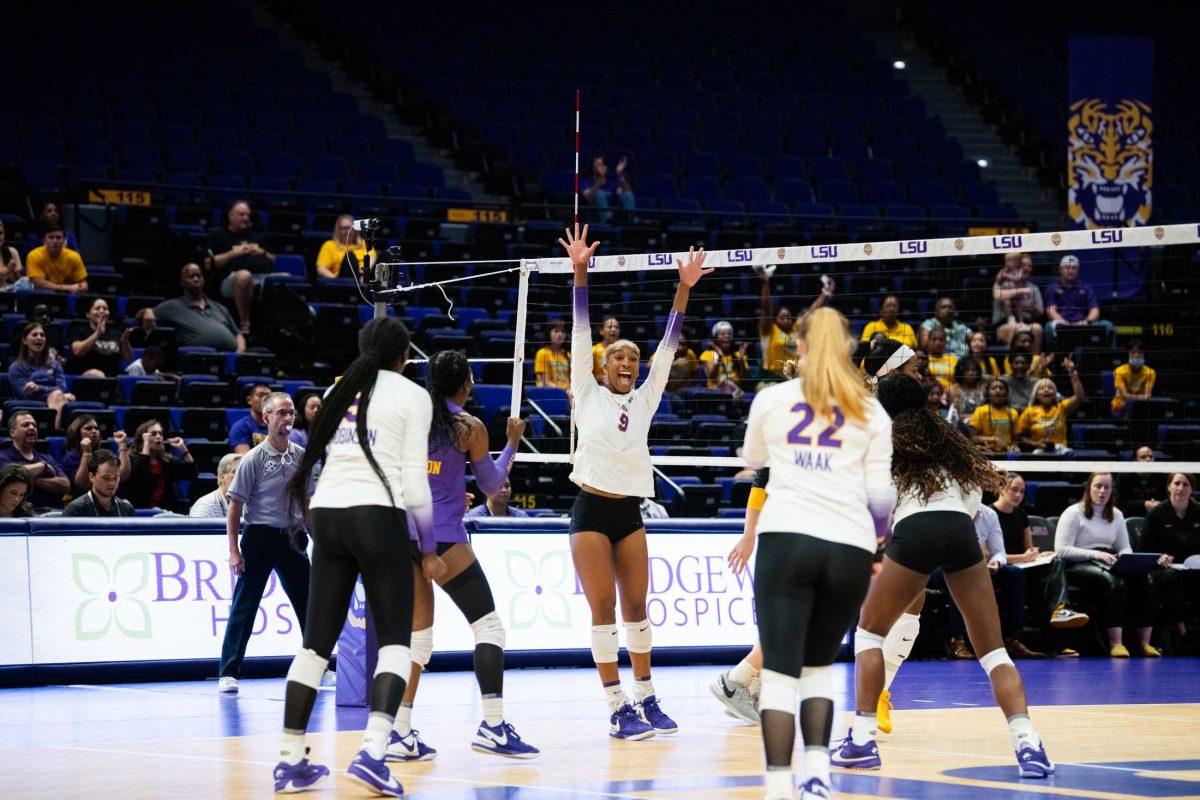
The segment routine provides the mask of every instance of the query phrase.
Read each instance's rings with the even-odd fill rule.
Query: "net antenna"
[[[574,225],[578,228],[579,218],[580,157],[581,141],[580,127],[581,111],[581,90],[577,89],[575,95],[575,164],[574,187],[574,213],[573,217]],[[568,452],[573,461],[575,445],[575,412],[573,402],[570,407],[569,436]]]

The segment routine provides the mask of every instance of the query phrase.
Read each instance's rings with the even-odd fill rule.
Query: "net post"
[[[390,288],[390,279],[391,271],[390,266],[381,260],[374,265],[375,277],[381,287],[386,290]],[[373,317],[376,318],[386,317],[388,314],[388,303],[385,301],[377,301],[373,304],[374,308]]]
[[[527,305],[529,284],[530,262],[522,259],[519,275],[515,329],[512,382],[510,401],[510,416],[519,417],[522,392],[524,355],[526,334]]]

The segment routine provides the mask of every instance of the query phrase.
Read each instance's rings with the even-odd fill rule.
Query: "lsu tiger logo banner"
[[[1090,229],[1148,225],[1152,208],[1153,132],[1151,94],[1153,79],[1153,41],[1146,37],[1072,36],[1070,40],[1068,139],[1068,212],[1077,227]]]

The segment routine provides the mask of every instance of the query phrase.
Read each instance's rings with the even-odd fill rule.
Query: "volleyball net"
[[[1200,226],[1189,224],[1137,228],[986,235],[873,242],[835,242],[710,251],[705,265],[716,268],[692,292],[670,379],[651,429],[649,442],[660,496],[688,515],[710,515],[743,504],[741,447],[749,405],[757,389],[779,379],[780,361],[790,359],[787,317],[798,318],[816,302],[844,313],[856,338],[888,334],[913,344],[931,381],[942,385],[943,413],[968,435],[985,433],[998,465],[1074,492],[1092,471],[1154,475],[1200,469],[1200,381],[1194,363],[1200,331]],[[504,420],[515,407],[528,426],[514,478],[514,492],[528,504],[564,508],[575,490],[565,481],[574,443],[568,394],[572,269],[549,244],[545,258],[463,264],[408,264],[399,313],[456,303],[461,322],[485,306],[497,317],[492,329],[466,323],[467,340],[419,334],[430,329],[419,322],[416,340],[426,352],[451,346],[467,350],[475,365],[474,410],[493,431],[493,445],[502,440]],[[659,344],[677,285],[677,263],[687,252],[625,252],[618,241],[604,241],[589,270],[592,340],[630,339],[642,349],[642,379]],[[1060,286],[1060,262],[1069,255],[1078,262],[1077,281],[1096,295],[1100,317],[1089,324],[1049,324],[1056,299],[1063,317],[1088,294],[1086,289]],[[1050,412],[1021,416],[1039,379],[1050,379],[1058,402],[1076,397],[1056,420]],[[1002,377],[1015,415],[988,401],[990,379]],[[1138,371],[1129,366],[1129,347],[1137,342],[1145,363]],[[966,345],[962,326],[986,335]],[[1151,448],[1154,462],[1134,460],[1141,447]],[[954,304],[954,317],[946,318],[946,298]],[[992,409],[971,423],[977,407]],[[1121,385],[1129,398],[1113,402]]]

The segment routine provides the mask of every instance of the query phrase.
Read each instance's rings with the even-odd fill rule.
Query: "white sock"
[[[884,662],[885,680],[885,691],[890,691],[890,687],[900,667],[899,663],[894,664],[885,660]]]
[[[792,769],[784,767],[776,768],[768,767],[765,776],[765,800],[787,800],[794,797],[795,793]]]
[[[633,690],[633,698],[635,702],[640,702],[646,698],[655,694],[655,689],[651,679],[648,675],[646,678],[635,678],[632,688]]]
[[[306,754],[305,731],[292,731],[284,728],[281,738],[280,760],[284,763],[291,765],[299,764]]]
[[[413,705],[402,701],[394,721],[393,728],[401,737],[408,736],[411,731],[411,719],[413,711]]]
[[[618,710],[629,702],[622,689],[620,682],[618,681],[610,685],[605,685],[604,689],[607,698],[610,714]]]
[[[362,748],[372,758],[378,760],[384,757],[394,720],[392,716],[379,712],[374,712],[369,715],[363,737]]]
[[[749,686],[754,677],[758,676],[758,670],[746,659],[744,659],[730,670],[728,676],[729,680],[742,686]]]
[[[874,713],[864,713],[858,712],[855,716],[853,725],[851,731],[852,740],[855,745],[865,745],[875,738],[877,731],[877,715]]]
[[[1023,745],[1027,744],[1035,748],[1040,747],[1040,740],[1033,727],[1030,717],[1026,714],[1018,714],[1008,718],[1008,722],[1014,750],[1018,750]]]
[[[805,746],[804,755],[804,779],[817,778],[821,780],[827,785],[831,784],[830,769],[830,758],[828,746],[814,746]]]
[[[494,727],[502,723],[504,719],[503,708],[503,698],[499,695],[485,695],[482,699],[482,703],[484,720],[489,726]]]

